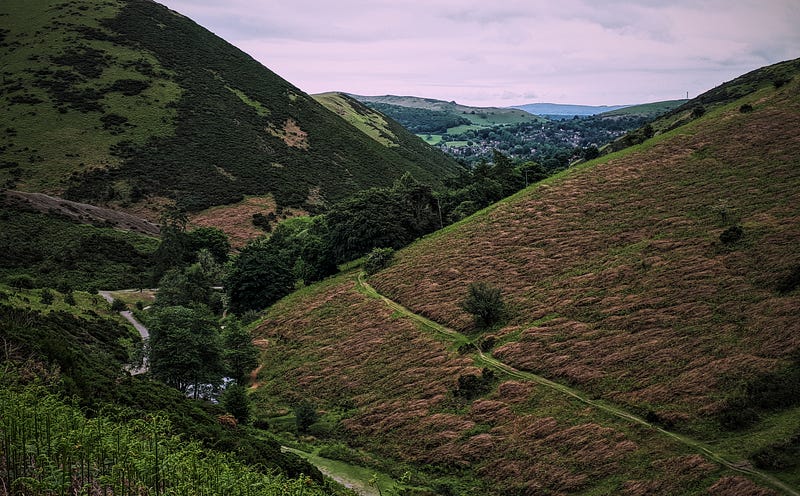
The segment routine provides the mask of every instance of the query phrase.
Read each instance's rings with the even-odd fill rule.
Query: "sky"
[[[634,104],[692,97],[747,72],[772,63],[800,57],[800,0],[433,0],[157,0],[222,37],[307,93],[341,91],[363,95],[413,95],[477,106],[507,106],[538,102],[596,105]]]

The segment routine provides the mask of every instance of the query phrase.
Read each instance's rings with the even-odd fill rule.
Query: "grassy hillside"
[[[418,482],[445,494],[573,493],[586,494],[773,494],[717,463],[723,458],[739,468],[753,466],[795,488],[800,487],[798,376],[800,282],[800,175],[796,166],[800,152],[800,80],[776,88],[771,84],[645,143],[567,171],[402,250],[393,266],[370,279],[379,292],[437,323],[426,324],[369,295],[351,274],[308,288],[274,306],[256,332],[268,346],[257,392],[263,415],[279,414],[282,406],[305,398],[325,412],[318,434],[370,452],[366,461],[398,471],[412,470]],[[478,280],[500,287],[509,310],[505,322],[489,330],[478,330],[461,307],[469,284]],[[639,421],[612,416],[603,404],[638,415]],[[571,387],[575,395],[545,385],[544,378]],[[647,421],[676,435],[644,426]],[[752,104],[753,112],[740,112],[743,104]],[[770,486],[769,480],[755,476],[752,480]],[[483,359],[469,341],[488,354]]]
[[[367,187],[385,185],[409,170],[420,180],[435,183],[458,169],[453,162],[417,163],[372,140],[242,52],[181,15],[150,1],[50,0],[34,3],[10,0],[0,5],[3,24],[0,52],[4,62],[0,101],[0,145],[3,155],[0,179],[5,187],[65,195],[69,199],[127,207],[139,205],[152,208],[171,200],[192,211],[240,200],[245,195],[272,195],[279,205],[302,206],[310,196],[334,200]]]

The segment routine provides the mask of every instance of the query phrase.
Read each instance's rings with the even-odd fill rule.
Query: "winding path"
[[[616,417],[650,428],[687,446],[709,459],[733,471],[752,476],[789,495],[800,496],[800,492],[774,477],[740,462],[732,462],[703,443],[683,435],[667,430],[621,408],[597,400],[593,400],[577,390],[529,372],[522,371],[500,361],[488,354],[483,353],[476,345],[477,360],[516,379],[533,382],[557,391],[592,407],[596,408]],[[382,295],[366,281],[364,272],[360,272],[357,277],[356,284],[358,290],[367,296],[381,300],[393,310],[415,321],[424,327],[453,341],[468,342],[467,338],[456,330],[450,329],[413,312],[396,302]]]
[[[131,311],[127,310],[118,312],[120,315],[132,324],[135,329],[140,335],[142,340],[145,341],[149,339],[149,331],[143,324],[134,317]],[[126,365],[126,369],[133,375],[138,375],[147,372],[148,368],[146,357],[140,367],[134,368]],[[113,303],[114,299],[111,293],[116,291],[97,291],[104,299],[110,303]],[[123,291],[130,291],[128,290],[120,290]]]

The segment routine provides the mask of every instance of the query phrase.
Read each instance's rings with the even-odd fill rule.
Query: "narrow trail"
[[[131,311],[126,310],[118,312],[122,317],[129,321],[144,341],[149,339],[149,330],[139,321],[134,317]],[[126,369],[133,375],[138,375],[147,372],[148,368],[148,364],[145,358],[140,367],[132,368],[130,365],[126,365]],[[97,291],[104,299],[110,303],[113,303],[114,299],[111,293],[117,291]],[[120,290],[123,291],[136,291],[134,290]]]
[[[667,430],[621,408],[596,400],[591,399],[577,390],[535,374],[519,370],[483,352],[475,345],[476,353],[479,361],[516,379],[533,382],[552,389],[614,416],[656,431],[694,450],[707,458],[736,472],[752,476],[785,493],[794,496],[800,496],[800,492],[774,477],[740,462],[732,462],[703,443],[681,434]],[[400,304],[382,295],[365,280],[363,271],[357,275],[356,285],[358,290],[369,297],[381,300],[390,308],[415,321],[431,331],[454,341],[468,341],[466,337],[457,331],[446,327],[411,311]]]

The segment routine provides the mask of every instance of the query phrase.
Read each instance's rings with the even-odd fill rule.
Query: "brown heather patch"
[[[667,477],[656,461],[681,455],[682,449],[651,431],[635,432],[636,442],[628,434],[630,426],[538,385],[517,381],[503,381],[489,394],[470,402],[452,396],[459,375],[480,372],[470,358],[448,351],[446,346],[405,318],[393,317],[391,309],[379,300],[368,298],[358,292],[347,275],[307,289],[274,305],[261,325],[254,330],[254,337],[270,341],[262,356],[263,367],[258,374],[259,388],[253,391],[254,401],[278,415],[282,407],[304,398],[314,402],[320,410],[344,409],[349,413],[341,423],[350,443],[387,458],[413,463],[421,470],[471,470],[486,483],[478,494],[507,494],[518,489],[522,494],[567,493],[587,488],[624,470],[639,481]]]
[[[452,327],[468,331],[472,320],[458,307],[472,281],[484,281],[500,286],[511,311],[508,328],[495,333],[501,336],[522,327],[519,340],[499,347],[494,354],[508,364],[576,384],[588,392],[667,412],[688,412],[690,419],[715,407],[735,374],[740,380],[779,366],[800,347],[799,294],[777,295],[774,285],[800,262],[800,168],[796,167],[800,151],[800,98],[788,91],[776,94],[747,116],[733,109],[719,119],[704,119],[668,138],[655,139],[648,147],[569,174],[550,185],[539,187],[443,234],[426,239],[401,252],[395,265],[374,277],[373,286],[415,312]],[[744,226],[745,239],[729,248],[717,239],[725,227],[721,214],[723,208]],[[553,313],[561,318],[538,326],[529,324]]]
[[[276,203],[270,195],[266,197],[249,197],[236,204],[213,207],[206,210],[190,216],[190,227],[215,227],[221,229],[229,238],[232,247],[240,248],[253,239],[265,235],[264,231],[253,225],[252,216],[257,213],[268,214],[276,211]],[[284,214],[288,217],[306,215],[304,211],[293,209],[284,209]]]
[[[777,492],[758,486],[748,479],[738,476],[729,476],[722,478],[710,488],[708,492],[712,496],[778,496]]]

